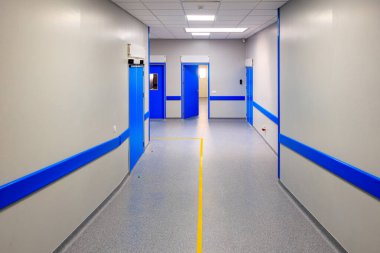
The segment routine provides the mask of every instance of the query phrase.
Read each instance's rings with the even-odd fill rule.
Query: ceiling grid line
[[[156,16],[152,10],[147,7],[145,3],[139,0],[140,3],[148,10],[149,10],[149,11],[152,15],[153,16],[165,27],[166,27],[164,23]],[[172,34],[173,37],[174,35],[167,29],[166,29],[168,32]]]
[[[252,10],[256,10],[255,9],[259,4],[260,2],[261,4],[262,0],[260,0],[250,12],[238,23],[238,26],[240,26],[243,21],[254,11]],[[248,28],[248,32],[249,30],[250,29],[252,28]],[[230,36],[229,34],[228,38]]]

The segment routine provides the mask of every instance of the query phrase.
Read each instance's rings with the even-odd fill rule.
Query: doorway
[[[150,66],[149,84],[150,84],[149,98],[150,104],[149,102],[150,119],[163,119],[167,116],[165,114],[166,108],[165,110],[166,92],[166,63],[151,63]]]
[[[182,63],[182,104],[182,118],[186,119],[199,116],[209,118],[209,63]]]
[[[208,89],[209,91],[209,73],[208,75],[209,70],[208,65],[203,64],[199,64],[198,67],[199,88],[199,117],[203,119],[207,119],[208,117],[208,109],[209,105],[208,100],[209,94]]]
[[[246,118],[248,123],[252,126],[253,126],[253,67],[246,67]]]
[[[144,73],[144,67],[140,65],[130,65],[129,70],[129,110],[130,150],[130,170],[132,171],[144,151],[144,130],[143,95]]]

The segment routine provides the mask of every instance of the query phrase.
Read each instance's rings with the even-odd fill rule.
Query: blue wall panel
[[[130,88],[129,99],[129,103],[130,115],[129,120],[130,128],[129,128],[131,136],[130,137],[130,165],[131,171],[143,153],[144,149],[144,124],[143,101],[143,83],[144,85],[143,76],[143,66],[131,66],[129,69],[129,82]]]
[[[252,106],[253,98],[253,67],[246,67],[246,118],[250,125],[253,125],[253,110]]]

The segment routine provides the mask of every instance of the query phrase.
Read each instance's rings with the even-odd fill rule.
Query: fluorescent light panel
[[[187,15],[188,22],[189,21],[214,21],[215,19],[215,15]]]
[[[193,36],[208,36],[211,34],[209,33],[192,33]]]
[[[247,28],[185,28],[186,32],[191,33],[241,33],[247,30]]]

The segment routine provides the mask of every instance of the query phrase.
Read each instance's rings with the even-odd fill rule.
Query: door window
[[[154,73],[150,74],[150,90],[158,90],[158,75],[157,73]]]

